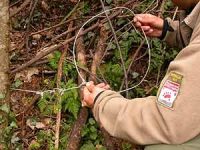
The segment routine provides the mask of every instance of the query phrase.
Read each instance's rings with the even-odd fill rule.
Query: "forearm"
[[[182,117],[189,113],[194,113],[190,112],[184,111],[186,112],[180,113],[183,108],[174,108],[178,110],[171,110],[164,107],[157,103],[157,97],[151,97],[141,98],[130,100],[125,99],[118,93],[111,91],[104,91],[98,98],[96,102],[93,110],[95,118],[111,135],[120,138],[131,141],[131,142],[142,145],[155,144],[165,143],[166,144],[179,144],[184,142],[194,137],[193,136],[199,132],[190,125],[193,124],[197,126],[196,122],[190,118],[184,119]],[[178,125],[181,123],[181,126]],[[184,101],[183,99],[180,100]]]
[[[115,92],[111,91],[106,91],[101,94],[97,100],[93,110],[96,120],[113,136],[125,139],[135,143],[144,145],[148,144],[165,143],[171,143],[167,137],[167,129],[162,121],[162,117],[159,112],[156,102],[156,97],[150,97],[131,100],[128,100],[124,98],[119,94]]]

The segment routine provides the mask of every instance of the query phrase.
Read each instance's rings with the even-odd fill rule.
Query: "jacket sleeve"
[[[96,102],[93,110],[96,120],[113,136],[124,139],[128,140],[134,143],[143,145],[161,143],[171,143],[170,139],[169,139],[167,126],[165,126],[165,121],[160,112],[156,103],[156,97],[139,98],[132,100],[128,100],[122,97],[119,93],[112,91],[104,91],[99,97]]]
[[[184,95],[185,93],[179,95],[175,108],[172,110],[161,105],[157,103],[157,97],[152,96],[144,98],[138,98],[131,100],[126,99],[116,92],[107,90],[109,91],[105,91],[98,97],[93,109],[94,117],[112,136],[124,139],[132,142],[136,144],[144,145],[153,144],[162,144],[160,143],[169,144],[180,144],[185,142],[193,138],[199,134],[199,125],[200,121],[199,108],[199,103],[198,96],[194,99],[188,99],[188,96]],[[192,94],[194,92],[189,92]]]
[[[192,29],[184,22],[186,21],[173,21],[172,19],[168,18],[166,18],[166,20],[169,26],[167,30],[166,36],[164,38],[164,42],[165,40],[167,44],[171,47],[176,47],[180,49],[181,49],[187,46],[190,40],[191,35],[192,33]]]

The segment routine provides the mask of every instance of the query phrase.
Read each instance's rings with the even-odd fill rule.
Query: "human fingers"
[[[86,86],[83,90],[83,95],[82,106],[84,107],[85,106],[90,107],[90,105],[91,105],[93,100],[91,96],[91,92],[89,91],[87,87]]]
[[[154,31],[155,30],[151,29],[147,31],[144,33],[148,36],[152,36]]]
[[[135,22],[135,26],[138,28],[139,28],[143,25],[139,22]]]
[[[137,14],[134,18],[134,22],[140,22],[142,24],[148,24],[152,22],[153,17],[149,14]]]
[[[141,26],[141,28],[144,32],[148,32],[151,28],[150,26]]]
[[[95,87],[95,86],[93,81],[89,81],[91,82],[87,82],[86,85],[86,86],[91,93],[94,89]]]
[[[140,22],[140,24],[144,26],[145,25],[147,25],[160,29],[163,27],[163,19],[159,17],[149,14],[137,14],[134,18],[135,24],[136,22]]]
[[[152,37],[160,37],[162,34],[162,30],[152,29],[154,30],[146,32],[147,36]]]
[[[109,84],[101,83],[97,85],[96,86],[96,87],[101,88],[106,90],[110,89],[110,85]]]
[[[99,83],[101,84],[97,84],[96,87],[102,88],[107,85],[104,83]]]
[[[110,85],[108,84],[107,83],[104,87],[104,89],[108,90],[109,88],[110,90]]]

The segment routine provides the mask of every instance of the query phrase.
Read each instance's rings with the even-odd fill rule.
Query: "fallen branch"
[[[32,35],[39,34],[46,31],[56,28],[60,26],[68,23],[76,19],[70,19],[64,22],[62,22],[53,26],[47,28],[34,32],[29,35]]]
[[[31,11],[28,19],[26,33],[26,51],[30,52],[28,51],[30,51],[29,44],[29,34],[30,26],[34,11],[36,7],[39,0],[35,0],[35,1],[32,8],[31,7]]]
[[[15,73],[22,70],[27,67],[31,65],[40,59],[56,50],[65,45],[71,42],[75,39],[75,36],[71,38],[66,40],[66,41],[63,42],[52,46],[48,48],[45,48],[39,51],[41,52],[37,54],[39,55],[37,55],[32,59],[26,63],[21,65],[20,67],[15,69],[12,72],[11,70],[11,74]],[[92,30],[96,28],[97,26],[98,28],[98,23],[95,24],[82,32],[79,36],[79,37],[82,36]]]
[[[103,55],[105,51],[105,44],[108,37],[108,33],[104,27],[101,27],[100,32],[100,37],[98,41],[97,47],[95,48],[97,48],[93,57],[93,59],[91,67],[91,73],[95,75],[96,75],[98,66],[99,66],[102,60]],[[90,76],[90,80],[94,81],[95,82],[96,82],[96,78],[95,80],[94,76]]]
[[[91,73],[96,75],[97,73],[97,69],[99,66],[104,56],[103,54],[104,54],[106,48],[105,45],[106,41],[108,37],[108,33],[103,25],[100,30],[100,34],[97,46],[96,48],[97,48],[94,55],[93,54],[93,59],[91,67]],[[102,135],[104,139],[104,143],[105,147],[109,150],[113,150],[116,149],[115,146],[112,141],[111,137],[107,131],[102,127],[100,125],[100,129],[102,133]],[[96,82],[95,78],[92,77],[94,76],[90,76],[90,80],[94,81],[95,82]]]
[[[63,42],[52,46],[48,48],[43,48],[46,50],[44,51],[43,49],[39,51],[42,51],[32,59],[26,63],[21,65],[20,67],[15,69],[16,70],[11,71],[11,74],[15,73],[22,70],[27,67],[31,65],[37,61],[38,60],[51,53],[61,47],[71,42],[75,39],[75,36],[71,38],[66,40]],[[97,23],[89,27],[81,33],[78,37],[82,36],[90,31],[91,31],[98,27],[99,25],[98,21]],[[121,13],[121,10],[119,10],[115,12],[110,16],[108,17],[111,19],[115,17]],[[124,6],[128,6],[132,3],[136,1],[134,0],[132,0],[128,2],[123,5]],[[102,24],[108,21],[106,20],[108,19],[103,19],[100,24]]]
[[[58,94],[58,99],[57,101],[59,108],[56,119],[56,123],[55,138],[55,149],[58,149],[59,147],[59,140],[60,130],[61,116],[61,112],[62,108],[61,105],[62,99],[61,101],[61,96],[62,95]],[[57,88],[61,88],[61,80],[63,72],[62,73],[63,67],[63,65],[65,58],[66,57],[69,46],[69,44],[67,44],[64,48],[63,52],[60,58],[58,65],[57,81],[56,85],[57,83]],[[72,28],[73,24],[73,23],[72,21],[69,25],[68,30],[70,30]],[[70,38],[71,35],[69,34],[68,33],[67,38]]]
[[[87,120],[88,116],[88,111],[86,107],[82,107],[79,114],[77,119],[74,124],[70,134],[68,143],[67,148],[67,150],[78,150],[79,148],[80,143],[81,139],[81,131],[83,128]],[[77,59],[80,64],[86,67],[87,64],[85,54],[85,48],[83,40],[83,37],[81,37],[77,39],[77,48],[76,46],[77,52]],[[80,70],[80,75],[81,73],[82,78],[86,80],[86,75],[84,71]],[[80,90],[80,95],[81,101],[83,98],[82,87]],[[78,84],[81,84],[82,82],[82,80],[79,76],[78,80]]]

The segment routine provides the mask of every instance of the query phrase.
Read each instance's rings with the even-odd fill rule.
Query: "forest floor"
[[[99,1],[93,0],[84,1],[72,0],[10,0],[10,12],[11,18],[10,31],[11,45],[10,49],[11,71],[11,104],[10,123],[6,131],[4,144],[6,149],[20,149],[27,150],[46,149],[50,150],[57,149],[66,149],[73,150],[77,149],[86,150],[101,150],[106,149],[121,150],[142,149],[142,148],[121,140],[111,137],[103,128],[98,126],[89,110],[81,107],[81,101],[82,95],[81,90],[83,79],[87,81],[92,80],[97,83],[104,82],[108,83],[113,90],[120,91],[136,85],[142,80],[148,69],[148,74],[141,84],[132,90],[121,94],[128,98],[143,97],[150,95],[155,95],[168,64],[176,55],[177,51],[173,49],[169,51],[165,52],[168,47],[157,39],[148,40],[151,51],[151,63],[148,68],[149,53],[148,44],[141,32],[137,32],[133,26],[132,21],[134,14],[129,10],[115,7],[125,7],[134,11],[134,13],[150,13],[160,16],[173,16],[175,12],[171,3],[167,1],[151,0],[137,1],[139,0],[108,0],[104,1],[104,7]],[[90,22],[85,25],[84,24],[87,20],[102,12],[103,8],[108,9],[115,8],[107,13],[112,23],[121,51],[120,53],[107,19],[105,13],[97,16]],[[77,49],[73,49],[74,44]],[[79,34],[79,38],[75,37]]]

